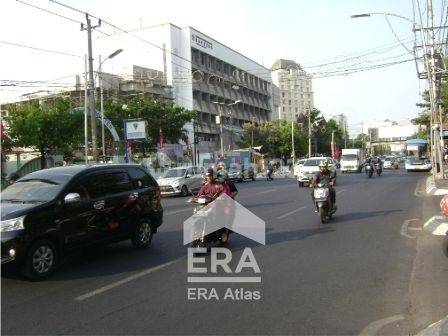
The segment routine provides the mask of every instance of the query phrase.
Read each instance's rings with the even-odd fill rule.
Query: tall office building
[[[100,39],[102,49],[108,51],[121,48],[125,50],[118,60],[127,64],[137,64],[161,71],[165,74],[168,85],[172,86],[174,102],[188,109],[194,109],[199,112],[198,121],[185,126],[189,133],[189,138],[191,142],[195,134],[199,142],[197,146],[201,152],[216,152],[220,150],[221,127],[217,123],[217,116],[221,115],[223,144],[225,150],[235,149],[235,142],[241,133],[243,124],[250,122],[263,122],[271,119],[271,77],[268,69],[236,51],[191,27],[179,27],[169,23],[161,25],[143,28],[131,32],[133,36],[122,34]],[[127,43],[132,43],[133,48],[125,49]]]
[[[282,119],[290,121],[295,120],[302,114],[306,114],[306,110],[314,108],[314,101],[312,87],[312,81],[311,76],[304,71],[299,64],[291,60],[280,59],[275,62],[271,68],[271,73],[272,83],[278,87],[280,91],[280,104],[273,113],[275,115],[275,119]]]

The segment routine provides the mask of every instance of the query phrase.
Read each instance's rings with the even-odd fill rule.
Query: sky
[[[356,62],[360,67],[412,58],[397,41],[397,37],[403,41],[412,42],[412,25],[405,20],[391,17],[390,21],[396,34],[392,32],[383,16],[377,15],[369,18],[351,19],[352,14],[370,12],[389,12],[413,18],[412,0],[275,0],[225,0],[217,1],[189,0],[166,0],[162,1],[140,0],[119,1],[115,0],[59,0],[64,3],[92,14],[126,29],[131,29],[169,22],[181,26],[189,25],[269,68],[279,58],[292,59],[314,74],[342,69]],[[0,22],[0,78],[3,84],[0,88],[0,103],[11,101],[25,90],[36,92],[35,88],[4,86],[5,80],[44,81],[61,78],[53,85],[63,85],[73,82],[74,75],[82,73],[84,68],[84,55],[87,49],[86,33],[81,31],[79,23],[47,13],[14,0],[1,0],[0,7],[2,18]],[[416,66],[413,61],[388,67],[346,75],[313,79],[315,106],[328,116],[344,113],[348,118],[349,127],[352,134],[360,131],[362,121],[391,119],[405,124],[420,112],[415,104],[420,101],[420,91],[426,87],[425,81],[417,79]],[[85,22],[83,14],[65,8],[49,0],[23,0],[29,3],[78,21]],[[3,42],[19,44],[63,52],[72,55],[61,55],[11,45]],[[440,20],[441,14],[439,10],[442,0],[434,0],[436,9],[435,20]],[[155,48],[147,45],[142,53],[158,52]],[[111,59],[105,70],[113,71],[115,61]],[[351,55],[352,59],[343,63],[334,63],[348,57],[334,57]],[[95,33],[93,49],[95,54],[95,42],[100,33]],[[370,57],[358,58],[370,50]],[[316,67],[324,63],[333,63],[323,68]],[[110,28],[103,24],[103,31],[111,32]]]

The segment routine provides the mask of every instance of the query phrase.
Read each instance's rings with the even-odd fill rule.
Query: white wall
[[[400,138],[409,137],[413,135],[416,131],[416,126],[414,125],[394,125],[396,126],[380,127],[378,129],[378,138],[380,139],[395,138],[399,137]]]

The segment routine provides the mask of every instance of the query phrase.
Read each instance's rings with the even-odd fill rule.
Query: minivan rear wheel
[[[153,235],[153,231],[150,222],[146,219],[144,219],[140,221],[135,230],[134,235],[132,238],[132,242],[135,247],[139,248],[143,248],[148,247],[151,243]]]
[[[33,280],[39,280],[44,278],[51,274],[55,269],[57,265],[58,257],[58,252],[54,244],[49,240],[45,239],[41,239],[33,243],[29,249],[26,257],[22,271],[22,274],[26,277]]]

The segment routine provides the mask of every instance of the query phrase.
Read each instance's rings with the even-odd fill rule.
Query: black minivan
[[[163,213],[159,186],[152,176],[140,165],[128,164],[115,164],[111,165],[86,165],[61,167],[41,170],[28,174],[1,192],[1,264],[15,262],[27,278],[34,279],[44,278],[53,271],[64,254],[90,245],[131,239],[133,244],[139,248],[148,246],[154,234],[162,223]]]

